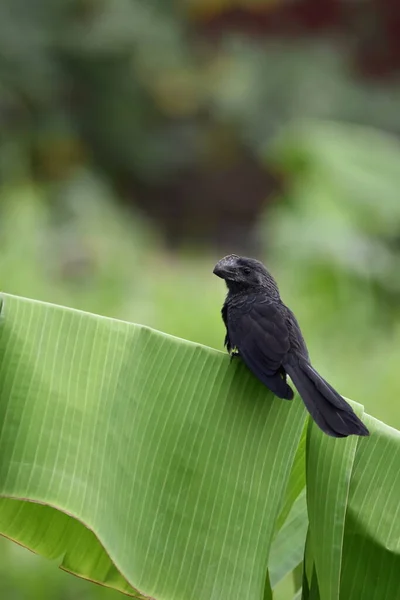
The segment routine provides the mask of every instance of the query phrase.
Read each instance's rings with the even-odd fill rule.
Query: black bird
[[[225,345],[231,357],[239,356],[258,379],[280,398],[291,400],[294,394],[286,379],[289,374],[313,420],[325,433],[333,437],[346,437],[351,434],[362,436],[370,435],[368,429],[356,415],[352,408],[332,386],[321,377],[311,365],[307,348],[298,323],[292,311],[283,303],[275,280],[262,263],[257,260],[232,254],[220,260],[213,269],[214,274],[225,280],[228,289],[228,293],[222,309],[222,316],[226,329]]]

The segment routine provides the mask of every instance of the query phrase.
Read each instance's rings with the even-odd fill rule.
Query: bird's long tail
[[[350,435],[368,436],[370,432],[354,412],[352,408],[329,383],[324,380],[306,360],[302,359],[298,359],[291,364],[285,366],[285,370],[291,378],[299,393],[308,411],[318,426],[327,434],[333,437],[346,437]]]

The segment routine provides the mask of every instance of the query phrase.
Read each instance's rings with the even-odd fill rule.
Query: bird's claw
[[[230,353],[230,361],[231,363],[233,359],[237,357],[239,357],[239,352],[236,350],[232,350]]]

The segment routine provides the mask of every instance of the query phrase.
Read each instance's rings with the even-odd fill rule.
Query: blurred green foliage
[[[51,179],[67,178],[76,165],[88,165],[94,159],[109,176],[124,173],[152,185],[161,180],[167,180],[193,165],[200,169],[211,158],[229,158],[234,146],[244,144],[255,153],[291,119],[305,117],[332,118],[372,125],[389,131],[400,132],[399,100],[400,86],[394,81],[374,85],[357,78],[348,69],[348,45],[342,37],[289,39],[253,38],[230,30],[215,43],[200,35],[195,20],[188,19],[193,4],[192,0],[169,3],[158,0],[39,0],[29,3],[22,0],[3,0],[0,5],[0,174],[3,179],[14,179],[34,172]],[[229,147],[218,146],[218,139],[210,140],[222,125],[230,126],[233,138]],[[221,8],[221,2],[211,0],[207,5]],[[268,0],[262,0],[256,4],[269,6]]]
[[[118,592],[112,591],[74,577],[58,569],[56,563],[45,559],[28,551],[20,546],[5,539],[0,539],[0,553],[1,557],[0,568],[0,575],[1,579],[0,588],[1,597],[8,600],[37,600],[41,599],[58,600],[116,600],[124,597]]]

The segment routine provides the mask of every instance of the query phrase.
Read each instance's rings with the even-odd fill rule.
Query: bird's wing
[[[250,294],[245,297],[236,298],[229,307],[228,318],[229,335],[232,346],[237,348],[242,359],[260,380],[266,382],[266,379],[275,375],[280,371],[284,358],[290,349],[289,332],[282,307],[271,299],[261,294]]]

